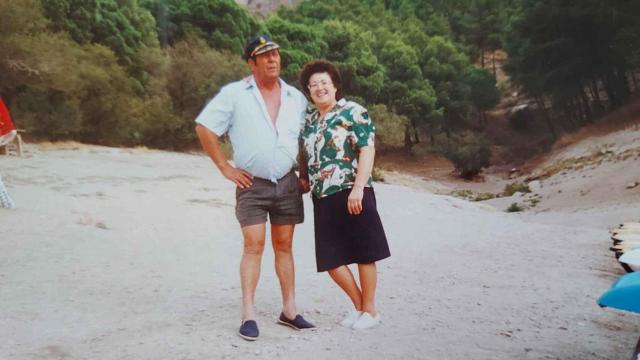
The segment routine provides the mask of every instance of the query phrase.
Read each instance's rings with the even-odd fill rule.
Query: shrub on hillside
[[[0,41],[0,48],[8,52],[0,54],[0,91],[12,110],[18,126],[27,130],[31,135],[52,140],[73,139],[94,143],[136,145],[135,131],[138,127],[137,118],[133,117],[140,110],[141,102],[138,96],[139,88],[137,84],[117,62],[115,54],[104,46],[92,44],[78,45],[63,35],[42,32],[34,35],[24,36],[10,36]]]
[[[517,183],[508,184],[506,185],[502,194],[503,196],[507,197],[511,196],[517,192],[524,193],[530,193],[531,191],[528,185],[529,184],[516,182]]]
[[[452,196],[471,201],[483,201],[493,199],[497,196],[495,194],[486,192],[487,193],[477,193],[471,190],[465,189],[461,190],[455,190],[449,194]]]
[[[372,170],[372,177],[373,181],[378,182],[385,182],[384,174],[383,174],[381,169],[379,167],[375,167],[374,165],[374,167]]]
[[[145,71],[151,75],[150,79],[146,84],[146,92],[145,105],[141,114],[143,120],[142,131],[144,143],[150,146],[167,149],[185,149],[197,143],[194,127],[194,119],[210,99],[226,84],[232,81],[239,80],[250,71],[238,55],[209,48],[205,41],[196,37],[192,37],[179,42],[165,51],[150,49],[142,52],[140,57]]]
[[[466,179],[470,179],[479,174],[482,169],[490,165],[490,158],[491,154],[490,145],[484,137],[470,132],[467,132],[460,138],[445,147],[444,154],[454,165],[460,176]]]
[[[524,208],[517,203],[512,203],[506,210],[506,212],[519,212],[524,210]]]
[[[404,145],[405,128],[408,123],[408,120],[405,116],[399,115],[393,112],[384,104],[376,104],[368,107],[369,114],[376,128],[376,138],[375,142],[376,150],[384,151],[394,149],[402,149]]]

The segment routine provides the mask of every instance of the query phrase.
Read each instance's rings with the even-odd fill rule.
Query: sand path
[[[324,274],[315,273],[310,198],[304,197],[307,222],[297,228],[294,243],[299,308],[320,327],[316,331],[298,332],[274,324],[280,309],[280,295],[270,247],[266,251],[256,300],[262,339],[252,344],[237,337],[240,296],[238,266],[242,240],[233,213],[233,185],[222,178],[204,156],[135,149],[120,149],[70,144],[63,146],[31,145],[26,158],[0,157],[0,172],[19,208],[0,211],[0,359],[414,359],[627,359],[640,333],[640,316],[597,307],[595,300],[622,272],[608,250],[607,227],[640,214],[639,203],[620,203],[611,217],[611,207],[589,211],[559,210],[551,218],[565,216],[576,221],[551,222],[549,213],[509,214],[486,205],[389,184],[376,184],[380,212],[390,241],[392,257],[379,263],[379,306],[384,323],[373,331],[355,332],[337,325],[349,302]]]

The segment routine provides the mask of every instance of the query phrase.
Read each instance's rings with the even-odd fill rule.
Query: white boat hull
[[[635,248],[637,249],[630,250],[621,255],[618,261],[625,264],[635,272],[636,272],[640,271],[640,248]]]

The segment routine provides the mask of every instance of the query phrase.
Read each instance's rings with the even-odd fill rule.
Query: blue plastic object
[[[602,307],[609,307],[632,312],[640,313],[640,272],[634,272],[622,276],[613,284],[611,288],[600,297],[597,302]]]

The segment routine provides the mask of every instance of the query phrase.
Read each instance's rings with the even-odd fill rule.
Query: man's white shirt
[[[307,100],[301,92],[280,79],[281,101],[277,119],[274,125],[270,118],[267,108],[253,76],[225,85],[216,96],[209,102],[198,116],[195,121],[220,136],[228,133],[233,149],[233,161],[235,166],[248,172],[257,177],[270,180],[274,182],[288,173],[296,163],[299,135],[304,122],[304,117],[307,106]]]

